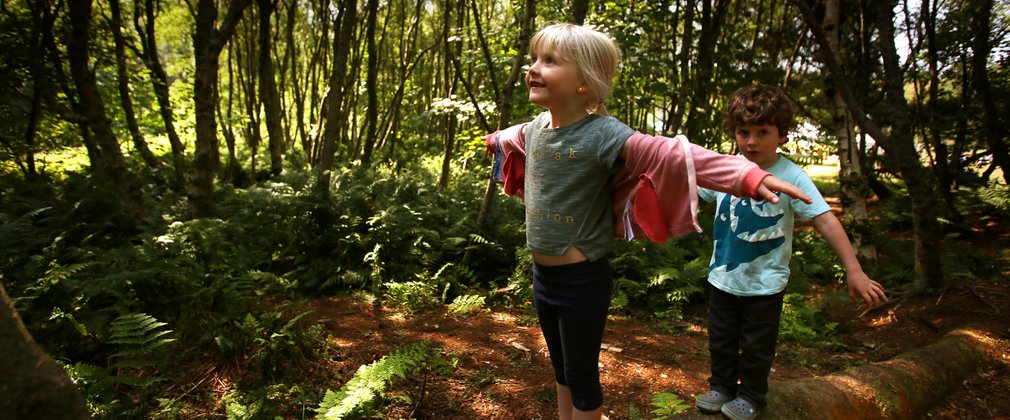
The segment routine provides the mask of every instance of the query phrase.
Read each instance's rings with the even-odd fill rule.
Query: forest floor
[[[387,395],[385,418],[451,419],[555,419],[554,382],[546,347],[534,317],[518,312],[487,310],[457,317],[441,309],[402,317],[391,313],[376,314],[372,304],[350,297],[331,297],[312,302],[316,320],[325,324],[337,353],[323,369],[338,380],[333,389],[346,382],[361,365],[371,363],[395,349],[423,340],[430,340],[455,361],[452,373],[398,379]],[[953,279],[952,286],[937,294],[893,299],[889,304],[868,312],[848,299],[843,287],[814,287],[809,296],[812,302],[831,302],[823,312],[829,319],[839,323],[834,336],[837,342],[831,345],[809,345],[781,341],[770,379],[776,381],[821,376],[859,365],[887,360],[902,353],[931,343],[955,328],[971,325],[987,331],[999,344],[947,399],[930,409],[928,417],[967,419],[1010,418],[1010,272],[1004,271],[997,279]],[[676,394],[693,412],[693,396],[707,391],[708,362],[705,304],[687,305],[682,319],[662,325],[641,313],[612,314],[607,325],[600,362],[606,413],[611,419],[628,419],[634,412],[651,419],[651,396],[662,391]],[[999,258],[1010,259],[1010,230],[983,228],[966,249],[990,252]]]

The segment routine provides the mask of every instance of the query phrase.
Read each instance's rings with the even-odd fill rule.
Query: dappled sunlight
[[[897,322],[897,318],[894,314],[894,312],[889,310],[887,312],[874,317],[867,324],[868,326],[873,327],[884,327],[893,324]]]

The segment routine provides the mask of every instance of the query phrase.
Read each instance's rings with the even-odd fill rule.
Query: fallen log
[[[932,344],[904,353],[890,360],[852,368],[825,376],[770,383],[767,406],[759,417],[766,420],[807,418],[828,419],[898,419],[921,418],[932,408],[946,399],[968,376],[977,371],[987,352],[996,348],[996,340],[979,329],[962,328],[951,332]],[[711,419],[716,417],[702,415],[696,410],[692,410],[677,418]]]

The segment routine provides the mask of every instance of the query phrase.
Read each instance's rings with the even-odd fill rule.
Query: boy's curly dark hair
[[[738,126],[752,124],[768,124],[776,126],[783,137],[787,135],[796,125],[792,103],[782,89],[777,87],[760,83],[756,83],[750,86],[738,89],[731,97],[725,109],[722,127],[725,133],[731,138],[735,138],[735,131]]]

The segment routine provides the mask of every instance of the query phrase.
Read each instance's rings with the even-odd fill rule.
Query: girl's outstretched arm
[[[762,198],[773,203],[778,203],[779,199],[775,192],[780,192],[802,201],[807,204],[811,204],[811,199],[800,189],[794,185],[770,175],[763,178],[756,191],[758,198]]]

